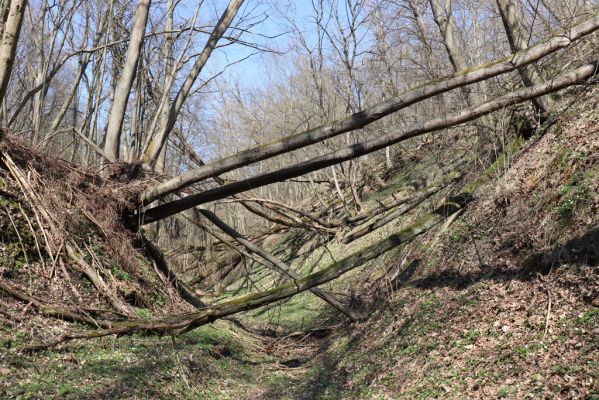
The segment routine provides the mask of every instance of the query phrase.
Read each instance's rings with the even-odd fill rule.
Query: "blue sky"
[[[290,43],[292,36],[289,32],[289,28],[274,8],[275,6],[268,1],[260,0],[247,0],[238,15],[244,15],[249,13],[257,19],[265,18],[264,21],[252,28],[254,35],[246,34],[241,38],[247,41],[255,42],[270,49],[283,53],[289,50]],[[278,56],[271,53],[254,55],[227,69],[225,76],[238,80],[247,88],[263,86],[266,82],[267,78],[264,71],[266,64],[272,62],[272,57]],[[211,72],[220,71],[222,67],[234,61],[241,60],[256,52],[256,50],[242,45],[233,45],[216,52],[209,68]],[[287,17],[299,22],[299,26],[306,29],[306,23],[312,8],[310,0],[290,0],[279,13],[285,11]],[[279,7],[285,2],[272,1]],[[227,4],[229,0],[219,0],[219,3]],[[309,36],[310,32],[306,32]]]

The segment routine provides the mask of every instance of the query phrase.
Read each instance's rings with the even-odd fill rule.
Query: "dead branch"
[[[414,209],[427,199],[442,189],[442,186],[434,186],[412,198],[405,205],[390,213],[365,226],[347,234],[340,242],[344,244],[347,244],[383,226],[396,219],[400,216]]]
[[[240,296],[188,313],[158,320],[150,321],[138,319],[117,324],[111,328],[99,331],[68,333],[61,336],[52,341],[44,343],[37,343],[21,348],[21,351],[35,351],[55,346],[74,339],[86,339],[102,337],[112,335],[129,335],[135,333],[160,334],[181,334],[219,319],[227,317],[240,312],[255,309],[290,297],[328,282],[400,245],[408,242],[431,229],[446,218],[465,206],[471,199],[471,191],[466,191],[454,197],[431,213],[420,218],[414,223],[395,232],[384,239],[364,249],[358,251],[312,274],[263,292],[252,293]]]
[[[22,302],[30,305],[38,311],[42,315],[70,322],[76,322],[83,323],[92,327],[99,328],[111,328],[114,324],[114,322],[100,319],[94,319],[90,317],[81,315],[70,310],[46,304],[18,289],[0,280],[0,290],[10,296]]]
[[[238,232],[228,225],[209,210],[201,209],[195,209],[201,214],[225,233],[242,245],[248,250],[257,254],[272,264],[281,272],[291,278],[295,282],[302,277],[291,267],[275,256],[245,238]],[[344,314],[354,322],[358,320],[357,316],[350,310],[340,302],[331,294],[318,288],[313,288],[309,290],[328,303],[339,311]]]

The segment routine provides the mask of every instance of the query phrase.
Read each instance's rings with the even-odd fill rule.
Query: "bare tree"
[[[512,0],[496,0],[496,1],[511,50],[515,53],[528,48],[530,35],[525,28],[523,18],[517,4]],[[527,68],[519,69],[520,75],[525,85],[530,86],[544,82],[543,77],[539,69],[534,65]],[[536,98],[532,100],[534,105],[541,114],[545,114],[553,108],[553,101],[550,96],[545,96],[540,98]]]
[[[76,92],[80,85],[81,81],[84,76],[92,57],[92,52],[86,52],[80,57],[79,64],[79,69],[75,78],[72,83],[67,95],[63,101],[62,105],[59,110],[48,129],[50,133],[54,132],[59,126],[75,96]],[[112,11],[114,0],[110,0],[109,5],[102,16],[98,25],[96,33],[92,42],[92,47],[95,48],[99,45],[106,32],[106,28]],[[90,16],[87,16],[86,20],[89,21]]]
[[[121,133],[127,105],[131,89],[134,81],[141,52],[150,8],[151,0],[139,0],[136,11],[130,39],[124,66],[114,92],[114,96],[108,119],[108,123],[104,148],[105,153],[110,157],[111,161],[117,161],[119,158],[119,149],[121,142]]]
[[[155,135],[148,140],[144,150],[142,160],[154,165],[168,137],[174,126],[181,109],[191,90],[198,76],[206,64],[217,44],[228,28],[243,3],[243,0],[231,0],[229,4],[216,25],[201,53],[198,57],[186,78],[170,107],[168,113],[168,118],[161,119],[163,122]]]
[[[3,22],[2,41],[0,49],[0,104],[4,101],[5,96],[11,74],[23,19],[27,5],[27,0],[7,0],[3,6],[8,12],[5,20],[3,12]]]

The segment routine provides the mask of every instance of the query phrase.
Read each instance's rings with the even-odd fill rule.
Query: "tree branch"
[[[436,81],[430,82],[367,109],[346,117],[338,121],[325,125],[272,142],[246,150],[192,170],[146,190],[139,195],[140,204],[146,204],[200,181],[235,169],[322,141],[341,134],[362,128],[388,115],[414,104],[439,94],[502,74],[510,72],[539,60],[552,53],[569,45],[599,28],[599,15],[574,27],[568,31],[556,35],[546,41],[522,51],[491,63],[478,66]]]
[[[597,72],[598,60],[570,72],[563,74],[546,83],[520,89],[498,98],[481,104],[477,106],[464,109],[460,112],[413,125],[404,132],[391,133],[363,142],[352,145],[283,169],[259,175],[196,194],[152,208],[144,212],[141,220],[144,224],[156,221],[193,207],[252,189],[299,176],[382,149],[389,145],[401,142],[408,139],[470,121],[508,106],[526,101],[564,88],[573,85],[591,77]]]

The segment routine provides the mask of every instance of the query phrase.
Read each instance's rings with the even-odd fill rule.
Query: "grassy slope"
[[[394,251],[326,286],[334,291],[367,293],[366,299],[376,299],[370,319],[353,327],[342,325],[325,336],[261,338],[221,321],[178,338],[174,346],[170,338],[110,338],[73,344],[64,349],[23,356],[0,351],[0,398],[213,398],[217,399],[460,398],[521,398],[526,397],[599,398],[599,232],[599,195],[599,115],[596,90],[579,106],[566,112],[544,137],[529,143],[508,168],[495,171],[494,181],[477,193],[477,200],[451,225],[421,237],[417,243]],[[290,331],[333,323],[328,307],[307,292],[282,304],[244,315],[245,322]],[[310,244],[298,241],[310,257],[293,265],[306,273],[317,262],[324,266],[329,258],[367,244],[382,232],[376,232],[345,248],[332,241],[326,250],[309,251]],[[0,320],[0,345],[8,349],[20,343],[20,334]],[[419,175],[405,172],[395,179],[394,188],[409,183]],[[373,202],[382,195],[374,193],[370,198]],[[280,249],[289,250],[289,239]],[[430,209],[430,201],[420,211]],[[390,282],[400,289],[390,290]]]

